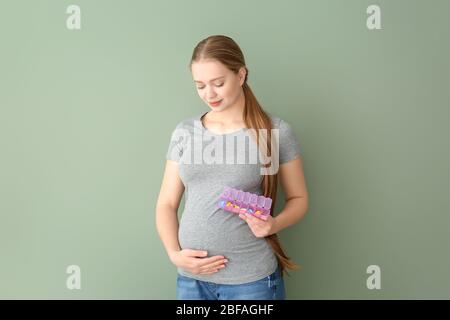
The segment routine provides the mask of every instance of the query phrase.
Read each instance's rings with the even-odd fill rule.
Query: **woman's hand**
[[[193,274],[205,275],[212,274],[217,272],[221,269],[225,267],[225,263],[229,261],[223,256],[219,255],[206,258],[207,252],[201,250],[183,249],[179,251],[174,251],[169,255],[170,259],[174,265],[183,269]]]
[[[268,216],[267,220],[263,220],[256,217],[248,213],[244,213],[246,214],[239,214],[240,218],[246,221],[254,235],[257,237],[265,237],[275,233],[275,226],[276,222],[274,218],[270,215]]]

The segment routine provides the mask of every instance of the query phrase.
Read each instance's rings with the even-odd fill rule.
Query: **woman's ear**
[[[239,76],[240,86],[242,86],[245,80],[246,75],[246,71],[245,67],[241,67],[239,71]]]

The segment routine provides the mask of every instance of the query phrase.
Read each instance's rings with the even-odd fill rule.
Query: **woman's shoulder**
[[[274,124],[274,129],[278,130],[280,146],[279,147],[279,163],[282,164],[295,158],[299,155],[303,155],[303,150],[295,133],[289,122],[277,116],[268,113]]]
[[[268,115],[272,122],[273,126],[273,128],[278,129],[282,129],[289,125],[286,121],[279,117],[271,113],[266,111],[267,116]]]

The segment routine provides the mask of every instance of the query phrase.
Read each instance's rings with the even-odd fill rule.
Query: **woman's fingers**
[[[219,262],[225,260],[226,258],[222,256],[214,256],[209,258],[205,258],[197,259],[196,261],[197,263],[197,267],[201,268],[206,267]]]
[[[222,261],[221,263],[212,265],[209,266],[204,268],[202,271],[214,270],[218,270],[224,268],[225,266],[225,265]]]
[[[218,255],[220,256],[214,256],[206,258],[197,258],[199,268],[200,267],[205,266],[218,261],[225,259],[225,258],[226,257]]]
[[[200,268],[200,272],[201,270],[202,272],[212,270],[221,268],[225,267],[225,263],[228,261],[225,259],[220,259],[220,260],[210,264],[204,266]]]
[[[219,271],[217,270],[213,270],[215,271],[205,272],[199,273],[202,275],[208,275],[213,274]]]
[[[218,265],[220,266],[213,267],[200,272],[200,274],[210,274],[218,272],[220,269],[225,268],[225,265]]]
[[[218,256],[214,256],[206,258],[198,258],[190,257],[192,260],[190,267],[190,271],[195,274],[211,274],[217,272],[221,269],[225,267],[225,263],[229,261],[223,256],[219,255]]]

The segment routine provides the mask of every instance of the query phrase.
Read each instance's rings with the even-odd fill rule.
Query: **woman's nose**
[[[207,98],[210,100],[216,96],[215,92],[214,92],[213,88],[210,87],[207,91]]]

